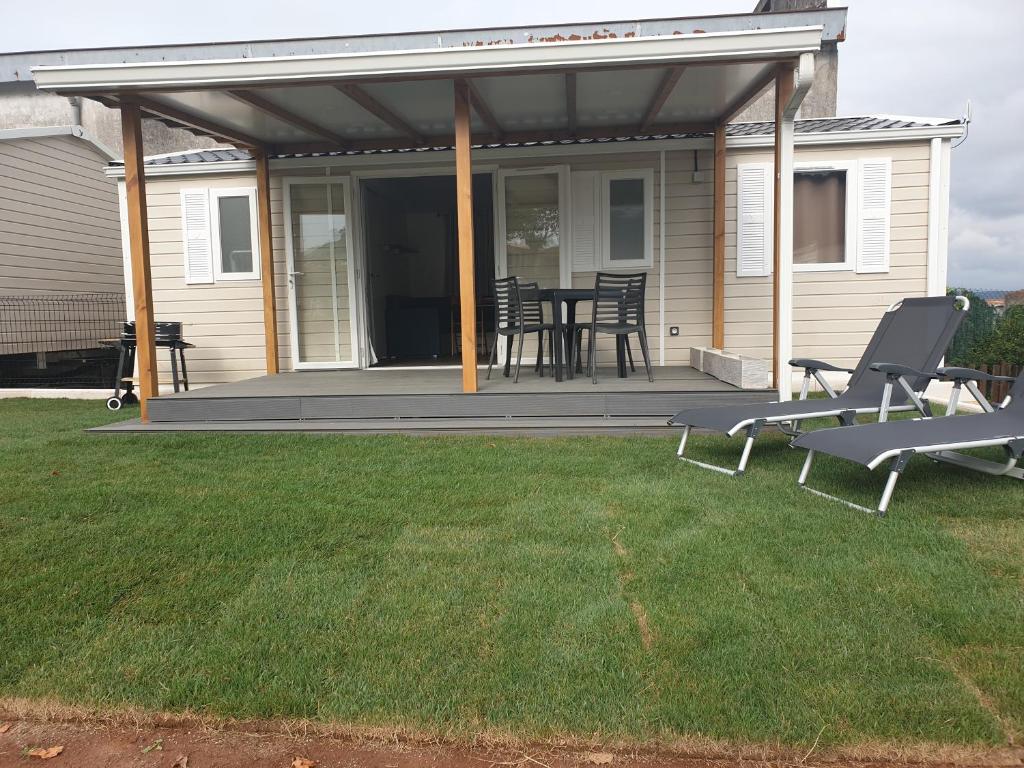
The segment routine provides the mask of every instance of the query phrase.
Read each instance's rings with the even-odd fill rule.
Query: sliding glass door
[[[354,367],[358,364],[356,290],[351,237],[350,196],[346,180],[316,179],[284,179],[286,243],[293,365],[298,369]]]

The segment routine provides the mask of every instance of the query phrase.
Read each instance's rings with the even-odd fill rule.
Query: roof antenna
[[[966,107],[961,119],[964,126],[964,133],[961,139],[955,144],[951,145],[951,149],[958,147],[964,143],[967,139],[969,134],[969,128],[973,115],[972,105],[970,99],[967,99]]]

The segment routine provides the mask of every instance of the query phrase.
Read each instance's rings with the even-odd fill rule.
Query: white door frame
[[[289,313],[289,332],[292,350],[292,363],[295,370],[304,370],[357,368],[360,364],[360,356],[357,307],[358,295],[354,254],[353,233],[354,216],[349,178],[337,176],[282,177],[282,184]],[[295,258],[291,218],[290,186],[301,184],[341,185],[343,189],[343,202],[346,220],[346,263],[349,291],[348,301],[352,359],[348,361],[320,362],[301,362],[299,351],[299,325],[293,275],[295,271]],[[335,322],[337,323],[337,302],[335,297]],[[332,291],[336,291],[336,281],[332,281]]]
[[[370,343],[366,296],[368,284],[363,278],[367,273],[365,231],[365,211],[363,205],[361,189],[363,180],[436,176],[456,176],[455,162],[449,164],[378,169],[352,171],[349,175],[352,184],[353,214],[350,230],[356,243],[356,281],[359,309],[358,333],[361,368],[368,368],[371,364],[369,357]],[[443,365],[387,366],[378,370],[405,370],[460,369],[462,364]],[[492,184],[492,200],[499,168],[495,163],[473,165],[472,174],[491,174]],[[494,217],[495,253],[497,248],[497,216]]]

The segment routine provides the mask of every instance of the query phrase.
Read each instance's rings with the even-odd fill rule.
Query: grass
[[[98,436],[81,431],[111,418],[96,402],[6,400],[0,404],[0,697],[35,697],[100,707],[194,712],[241,718],[291,717],[468,735],[486,730],[532,738],[571,735],[638,741],[699,737],[732,742],[839,745],[874,743],[1004,744],[1024,733],[1024,494],[1022,484],[915,461],[900,484],[887,520],[876,519],[801,492],[794,483],[802,459],[777,435],[765,435],[746,478],[718,476],[674,461],[672,438],[551,439],[186,435]],[[885,477],[821,458],[813,482],[871,505]],[[695,435],[692,455],[721,463],[733,462],[740,443]]]

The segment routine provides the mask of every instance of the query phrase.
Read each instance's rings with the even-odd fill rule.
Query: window
[[[794,172],[793,199],[794,220],[793,229],[793,255],[795,271],[852,270],[855,251],[856,214],[853,181],[855,177],[852,167],[840,163],[821,167],[797,166]]]
[[[251,189],[210,189],[212,235],[216,280],[247,280],[259,278],[258,238],[256,222],[256,210],[255,191]]]
[[[260,269],[255,190],[251,188],[233,188],[213,189],[188,187],[180,191],[185,283],[190,284],[208,284],[219,281],[260,279]]]
[[[652,267],[653,257],[653,170],[606,172],[602,174],[602,188],[601,211],[602,229],[601,268],[606,269],[646,269]]]
[[[892,183],[892,158],[872,156],[858,159],[796,163],[794,169],[793,196],[793,271],[798,272],[848,270],[860,273],[888,273],[890,266],[890,238]],[[736,277],[769,276],[773,262],[773,191],[774,169],[772,163],[738,163],[736,175]]]

